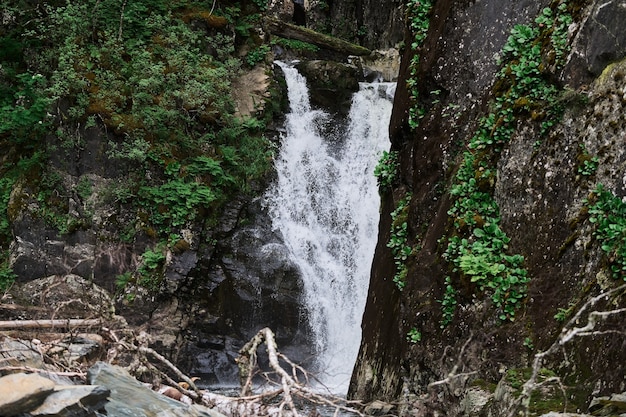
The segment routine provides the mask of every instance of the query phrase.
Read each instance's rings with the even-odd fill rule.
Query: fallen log
[[[50,320],[22,320],[0,321],[0,330],[11,329],[27,329],[37,328],[41,329],[45,328],[72,327],[70,328],[85,327],[98,326],[102,324],[101,319],[56,319]]]
[[[314,31],[310,29],[295,25],[272,18],[266,18],[264,22],[267,31],[274,35],[289,39],[297,40],[310,43],[322,48],[334,51],[348,55],[365,56],[370,55],[371,51],[366,48],[341,39],[330,36]]]
[[[43,307],[31,306],[26,306],[14,304],[10,304],[0,303],[0,309],[4,310],[21,311],[33,311],[42,312],[47,311],[49,310]]]

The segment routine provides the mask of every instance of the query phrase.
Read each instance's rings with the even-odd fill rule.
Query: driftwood
[[[0,321],[0,330],[13,329],[30,329],[37,328],[41,329],[46,328],[69,327],[75,328],[80,327],[85,327],[98,326],[102,324],[101,319],[55,319],[51,320],[22,320]]]
[[[265,24],[266,30],[273,34],[284,38],[297,40],[310,43],[322,48],[334,51],[348,55],[365,56],[370,55],[371,51],[366,48],[346,41],[341,39],[330,36],[302,27],[271,18],[265,18]]]
[[[237,359],[240,371],[242,397],[235,398],[216,395],[208,392],[203,395],[203,401],[206,405],[213,406],[216,410],[228,415],[259,415],[296,417],[300,415],[299,409],[296,405],[306,404],[313,409],[317,406],[327,407],[334,410],[336,415],[340,412],[364,416],[355,406],[362,405],[358,402],[349,402],[342,398],[332,395],[326,395],[308,385],[309,378],[305,370],[292,362],[278,351],[277,346],[273,332],[268,328],[263,328],[239,351],[240,355]],[[256,351],[263,342],[266,346],[271,370],[278,380],[268,380],[275,385],[276,389],[258,394],[252,394],[252,376],[257,365]],[[279,360],[281,360],[292,368],[290,373],[282,367]],[[305,380],[301,382],[297,375],[303,375]]]
[[[0,309],[4,310],[19,311],[30,311],[45,312],[49,310],[43,307],[31,306],[26,306],[14,304],[10,304],[0,303]]]
[[[310,378],[307,371],[279,352],[273,332],[268,328],[260,330],[240,351],[237,361],[240,371],[241,395],[237,397],[230,397],[199,389],[195,383],[195,379],[187,376],[166,358],[147,346],[151,337],[143,332],[137,335],[128,329],[113,330],[102,326],[103,321],[96,319],[60,319],[56,320],[28,320],[0,321],[0,329],[35,329],[57,327],[61,330],[90,326],[99,326],[99,333],[107,339],[109,344],[106,361],[110,363],[116,361],[121,354],[126,358],[131,357],[132,361],[126,369],[132,374],[136,370],[149,371],[163,382],[153,381],[155,389],[164,394],[184,402],[197,402],[226,415],[259,415],[281,417],[298,417],[305,414],[318,415],[313,411],[318,407],[334,410],[334,414],[366,416],[357,407],[362,408],[363,404],[323,392],[323,385],[314,388],[309,385]],[[0,372],[20,371],[49,373],[85,379],[85,371],[75,371],[83,365],[77,367],[57,361],[44,350],[30,346],[32,350],[44,356],[59,369],[64,370],[59,372],[12,366],[0,367]],[[264,343],[266,347],[270,370],[259,370],[257,363],[257,351]],[[256,374],[265,376],[269,389],[267,385],[258,393],[253,393],[253,378]],[[302,411],[304,405],[312,413]]]

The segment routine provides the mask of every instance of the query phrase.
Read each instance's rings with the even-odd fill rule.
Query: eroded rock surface
[[[509,140],[491,155],[495,172],[493,182],[478,185],[482,191],[491,190],[499,210],[499,225],[510,238],[506,250],[521,254],[530,279],[527,294],[513,320],[499,320],[489,288],[477,292],[476,282],[446,262],[444,254],[449,236],[466,232],[470,243],[474,238],[472,225],[455,232],[454,216],[448,213],[456,196],[451,193],[461,159],[484,116],[494,109],[490,100],[502,92],[496,81],[502,48],[515,24],[530,24],[550,2],[438,2],[433,5],[428,35],[421,48],[417,75],[420,105],[428,111],[413,130],[408,125],[408,111],[412,104],[404,82],[409,76],[410,51],[405,50],[391,124],[392,150],[399,152],[400,164],[394,189],[383,193],[379,240],[371,276],[369,296],[363,322],[363,341],[349,392],[356,398],[402,401],[408,414],[457,416],[466,415],[500,416],[515,413],[524,407],[519,401],[525,383],[531,379],[534,356],[549,350],[537,372],[532,400],[528,406],[537,415],[555,411],[586,412],[593,396],[609,396],[623,391],[624,336],[614,334],[624,316],[621,312],[626,303],[623,292],[618,290],[589,306],[584,303],[606,291],[618,288],[622,281],[611,277],[610,265],[615,259],[602,249],[587,211],[598,182],[622,199],[626,189],[624,181],[625,81],[623,26],[614,22],[623,13],[617,1],[572,2],[573,23],[567,26],[568,42],[572,47],[563,70],[555,72],[547,57],[540,68],[563,91],[557,100],[565,112],[546,133],[538,119],[520,117]],[[387,244],[391,238],[392,212],[409,192],[413,194],[406,215],[413,251],[406,263],[408,269],[406,287],[400,292],[392,280],[397,265]],[[456,286],[456,305],[453,321],[441,327],[446,278],[451,276]],[[591,322],[599,332],[565,340],[563,335]],[[610,311],[606,321],[594,321],[594,312]],[[479,158],[490,151],[468,149]],[[419,342],[407,336],[419,331]],[[578,312],[578,320],[567,323]]]

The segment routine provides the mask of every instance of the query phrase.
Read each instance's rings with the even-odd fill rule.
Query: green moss
[[[622,74],[618,78],[623,77],[626,70],[626,59],[622,59],[621,61],[615,62],[608,65],[606,67],[594,82],[600,86],[605,85],[614,81],[616,74]]]
[[[471,386],[479,388],[485,391],[493,393],[496,391],[497,385],[496,383],[485,381],[487,380],[481,379],[476,379],[471,382]]]
[[[529,403],[529,416],[539,416],[551,412],[576,411],[570,407],[566,409],[567,402],[560,390],[550,389],[549,392],[534,392]]]

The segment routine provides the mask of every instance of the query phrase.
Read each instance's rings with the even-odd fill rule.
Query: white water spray
[[[362,84],[359,92],[355,94],[349,116],[349,124],[345,132],[334,132],[333,137],[322,137],[322,126],[329,121],[329,115],[319,110],[311,110],[306,80],[294,68],[282,63],[277,63],[284,69],[291,111],[286,117],[285,133],[281,137],[280,153],[275,162],[278,179],[267,195],[268,208],[273,219],[274,228],[279,230],[303,274],[305,289],[305,303],[315,339],[317,356],[322,382],[336,392],[346,392],[362,335],[360,325],[366,299],[371,265],[377,238],[380,201],[376,181],[373,172],[381,153],[389,147],[388,129],[395,83]]]

